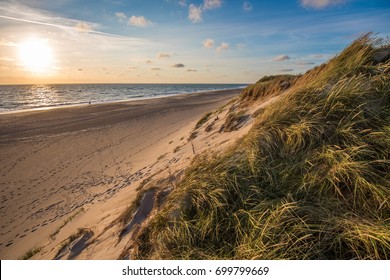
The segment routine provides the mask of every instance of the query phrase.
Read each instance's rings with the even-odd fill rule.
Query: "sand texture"
[[[1,205],[0,259],[21,259],[30,249],[38,249],[33,258],[48,259],[112,259],[123,258],[120,253],[127,247],[134,231],[158,205],[165,192],[169,194],[169,187],[159,193],[150,191],[145,193],[143,199],[147,204],[140,207],[125,226],[117,222],[118,218],[134,200],[142,187],[146,186],[145,182],[155,182],[159,179],[179,176],[190,163],[193,157],[207,150],[218,150],[226,147],[249,130],[250,119],[245,119],[234,131],[224,132],[223,127],[229,106],[221,107],[239,94],[240,90],[229,90],[136,101],[60,108],[49,110],[0,115],[0,181]],[[206,112],[214,112],[202,126],[195,129],[196,124]]]

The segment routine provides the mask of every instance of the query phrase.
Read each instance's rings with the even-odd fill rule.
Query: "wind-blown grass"
[[[240,101],[251,101],[255,100],[278,93],[289,88],[294,85],[297,80],[300,76],[292,75],[278,75],[274,76],[264,76],[258,81],[254,84],[249,86],[241,92]]]
[[[390,62],[374,63],[372,58],[378,44],[383,43],[366,35],[354,42],[340,54],[327,63],[312,70],[296,80],[290,91],[268,107],[258,116],[251,131],[234,146],[218,155],[197,157],[182,180],[168,198],[165,206],[138,237],[138,253],[136,258],[190,259],[390,259]]]

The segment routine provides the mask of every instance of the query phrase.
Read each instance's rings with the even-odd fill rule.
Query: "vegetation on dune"
[[[262,77],[259,81],[254,84],[249,86],[245,89],[243,91],[240,96],[240,101],[250,101],[257,100],[264,97],[273,95],[285,90],[293,86],[300,76],[294,75],[278,75],[274,76],[266,76]]]
[[[35,247],[31,249],[26,252],[23,256],[18,259],[20,260],[28,260],[30,259],[37,254],[42,250],[42,247]]]
[[[139,247],[134,258],[194,259],[390,259],[390,60],[379,62],[374,59],[379,47],[390,47],[382,42],[365,35],[353,43],[340,54],[328,62],[295,79],[288,93],[282,96],[258,115],[250,132],[234,146],[218,155],[197,157],[180,182],[170,195],[161,211],[138,236]],[[242,99],[248,99],[250,87],[243,91]]]
[[[209,117],[213,114],[210,112],[208,113],[207,113],[203,116],[202,117],[197,123],[195,127],[195,131],[197,129],[203,124],[208,121]]]

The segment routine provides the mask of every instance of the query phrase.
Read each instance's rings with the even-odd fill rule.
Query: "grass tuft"
[[[209,112],[207,113],[203,116],[201,118],[197,123],[195,126],[195,130],[202,126],[205,122],[206,123],[212,114],[213,113]]]
[[[38,254],[42,249],[42,247],[35,247],[31,249],[26,252],[25,255],[18,259],[23,260],[27,260],[31,259],[34,255]]]

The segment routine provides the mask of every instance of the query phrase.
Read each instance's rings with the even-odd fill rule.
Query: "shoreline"
[[[242,90],[227,90],[223,91],[179,95],[153,99],[99,104],[51,110],[32,111],[15,114],[0,115],[0,163],[2,167],[0,174],[1,210],[0,259],[15,259],[20,257],[30,249],[51,242],[55,246],[74,232],[75,228],[84,226],[94,219],[98,219],[95,224],[103,223],[106,216],[114,217],[123,211],[136,196],[136,186],[149,176],[183,168],[189,164],[193,155],[191,146],[187,140],[197,121],[206,113],[217,109],[224,105],[239,94]],[[61,225],[81,209],[85,209],[70,225],[61,228]],[[195,144],[197,151],[208,148],[206,144]],[[61,229],[53,241],[49,236],[59,228]]]
[[[172,102],[171,106],[176,105],[173,103],[177,102],[178,106],[182,106],[182,101],[187,98],[189,102],[207,102],[210,96],[218,96],[239,94],[242,89],[233,89],[231,90],[222,90],[167,96],[156,98],[125,101],[99,103],[60,107],[46,110],[29,110],[21,112],[8,114],[0,114],[0,141],[12,135],[24,135],[24,137],[29,137],[33,131],[38,129],[37,134],[41,133],[42,129],[47,131],[43,134],[50,134],[52,130],[57,133],[62,132],[66,132],[75,129],[74,122],[78,121],[80,129],[85,129],[97,126],[106,125],[121,121],[125,121],[130,117],[136,117],[137,112],[132,113],[125,110],[135,106],[145,106],[154,111],[159,109],[159,105]],[[114,111],[119,115],[115,116],[106,116],[105,112]],[[96,121],[97,117],[101,120],[101,124]],[[33,117],[37,119],[30,119]]]
[[[134,101],[154,99],[165,98],[175,96],[187,95],[196,94],[216,92],[220,92],[234,90],[242,90],[247,86],[245,85],[235,88],[231,88],[212,90],[203,90],[193,92],[183,93],[178,93],[166,94],[147,96],[137,97],[126,99],[115,100],[95,101],[78,103],[66,104],[62,104],[49,106],[29,108],[25,109],[9,110],[3,110],[5,111],[0,110],[0,116],[4,115],[21,113],[33,111],[41,111],[57,109],[63,108],[80,107],[85,106],[105,104],[116,103],[124,103]]]

